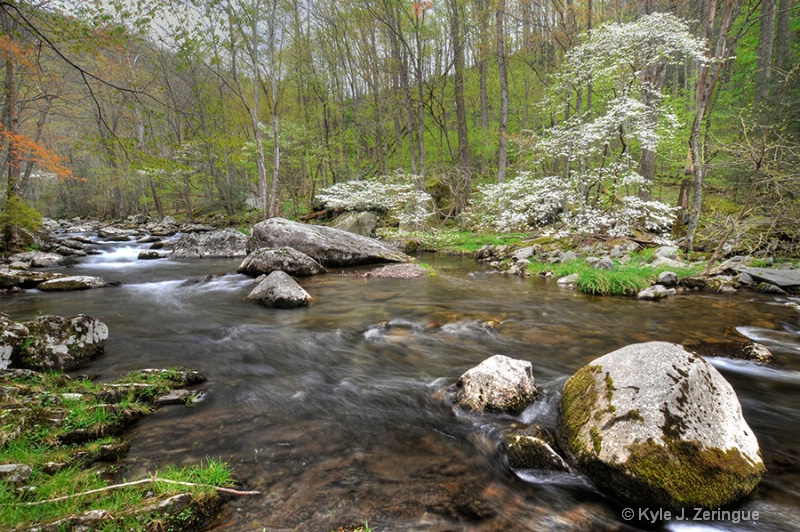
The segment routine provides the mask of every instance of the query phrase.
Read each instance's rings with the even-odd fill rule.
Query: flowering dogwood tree
[[[429,207],[433,205],[432,197],[418,186],[419,177],[399,172],[388,176],[384,176],[379,179],[359,180],[337,183],[321,190],[317,197],[327,208],[348,211],[376,211],[395,215],[402,226],[420,229],[434,213]]]
[[[654,157],[659,141],[674,134],[680,122],[665,105],[661,92],[666,65],[705,60],[703,41],[693,38],[684,22],[669,14],[655,13],[628,24],[613,23],[605,25],[588,35],[585,41],[567,54],[546,104],[553,109],[567,104],[576,112],[571,117],[524,142],[521,147],[529,152],[534,167],[550,169],[561,168],[564,173],[557,177],[536,177],[530,172],[524,172],[510,183],[485,186],[473,207],[474,211],[494,213],[487,221],[496,227],[507,229],[556,223],[565,229],[586,233],[604,232],[623,235],[634,226],[655,230],[670,226],[672,209],[661,202],[649,200],[650,179],[636,162],[636,158]],[[583,87],[591,86],[593,107],[582,112]]]

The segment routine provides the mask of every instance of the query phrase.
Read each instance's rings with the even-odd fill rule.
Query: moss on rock
[[[565,383],[560,405],[560,411],[562,418],[560,435],[566,444],[568,452],[580,455],[584,448],[579,437],[580,429],[590,421],[590,414],[600,395],[600,391],[597,385],[596,376],[602,372],[602,367],[594,365],[587,365],[579,370]]]
[[[629,446],[630,456],[624,464],[614,465],[596,460],[584,461],[581,466],[600,488],[611,490],[624,499],[645,505],[658,505],[674,509],[699,507],[714,508],[728,504],[749,494],[758,484],[764,471],[763,463],[755,466],[735,448],[726,451],[716,448],[704,448],[695,442],[670,441],[664,446],[650,440]]]

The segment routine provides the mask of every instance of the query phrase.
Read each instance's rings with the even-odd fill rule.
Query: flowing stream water
[[[77,292],[43,293],[34,290],[0,299],[0,311],[21,322],[43,313],[70,316],[83,313],[106,322],[111,333],[104,354],[79,370],[107,380],[144,367],[186,366],[203,371],[209,377],[202,400],[190,407],[170,406],[138,422],[128,436],[132,447],[124,465],[127,479],[143,475],[166,463],[195,464],[209,457],[229,461],[242,485],[262,495],[231,499],[210,529],[328,531],[365,524],[377,531],[602,530],[800,530],[800,311],[786,305],[800,298],[749,292],[720,296],[696,292],[653,303],[614,297],[593,297],[558,287],[553,279],[502,277],[470,259],[429,254],[419,259],[432,265],[436,275],[408,280],[367,278],[359,270],[337,271],[299,281],[315,300],[307,309],[279,310],[244,301],[254,281],[235,272],[241,259],[137,261],[143,244],[96,242],[98,253],[58,272],[104,276],[122,286]],[[735,387],[748,422],[758,437],[768,471],[756,492],[730,509],[751,518],[740,522],[729,515],[710,521],[624,521],[620,507],[577,475],[510,470],[499,447],[501,433],[516,424],[533,423],[555,429],[561,388],[571,374],[595,358],[629,344],[654,340],[687,343],[745,338],[764,343],[776,357],[773,366],[723,359],[709,359]],[[452,414],[440,394],[468,369],[496,353],[532,362],[541,396],[519,416]]]

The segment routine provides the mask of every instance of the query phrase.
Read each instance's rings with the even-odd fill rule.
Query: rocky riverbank
[[[19,530],[101,529],[112,525],[118,529],[155,530],[196,528],[213,518],[224,499],[220,489],[230,493],[231,475],[225,464],[213,460],[189,469],[168,468],[146,479],[126,483],[124,469],[119,466],[128,449],[125,433],[137,420],[167,405],[180,405],[185,408],[202,398],[205,376],[194,370],[176,368],[140,370],[103,384],[87,376],[70,377],[62,370],[78,368],[82,362],[102,354],[109,329],[98,320],[82,315],[67,319],[57,316],[42,316],[30,322],[16,323],[0,313],[0,409],[2,416],[0,435],[0,528]]]

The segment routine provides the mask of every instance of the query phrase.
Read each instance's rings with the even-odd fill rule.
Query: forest
[[[0,46],[3,87],[0,156],[4,188],[0,218],[6,249],[22,245],[21,234],[45,217],[120,219],[133,215],[212,221],[235,226],[276,215],[305,220],[316,210],[398,209],[404,230],[545,231],[549,234],[629,234],[644,231],[680,239],[686,249],[705,249],[729,239],[737,250],[797,253],[797,222],[800,212],[800,83],[798,70],[800,6],[796,0],[419,0],[4,0],[0,2]]]

